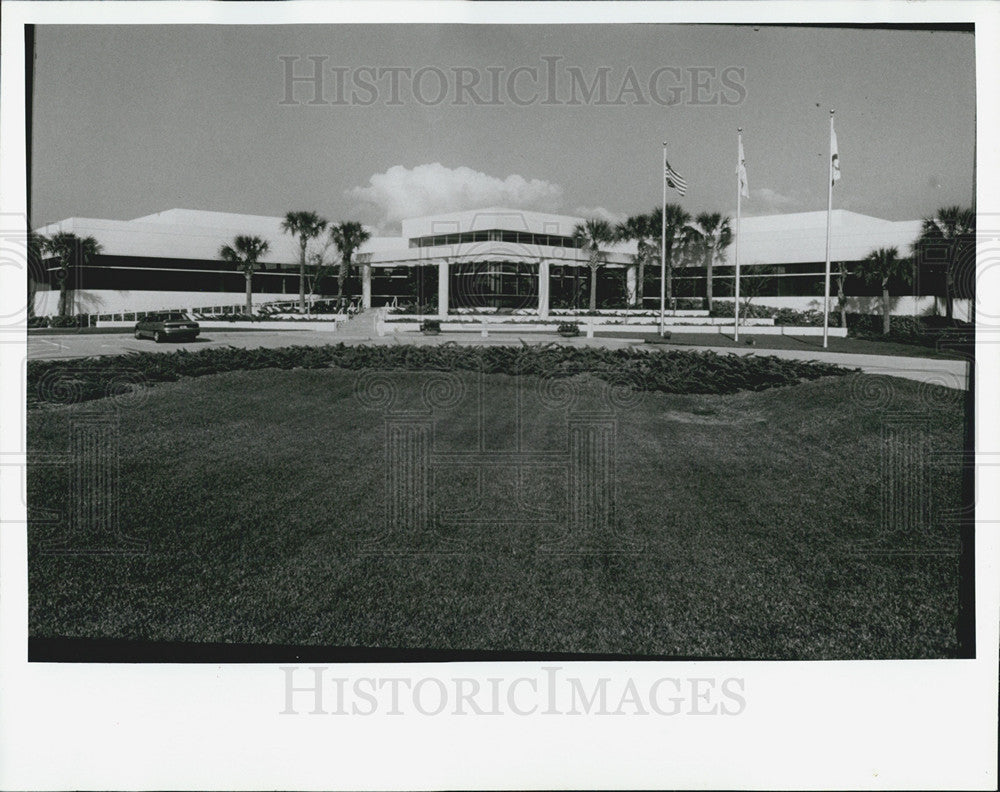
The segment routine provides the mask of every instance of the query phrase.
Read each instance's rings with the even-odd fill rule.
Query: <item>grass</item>
[[[466,508],[465,518],[440,514],[430,528],[387,530],[385,410],[417,410],[430,393],[451,403],[437,412],[436,449],[473,451],[478,447],[477,374],[470,372],[371,372],[271,369],[230,372],[160,384],[129,403],[107,399],[31,412],[28,416],[30,636],[209,642],[284,643],[422,649],[485,649],[759,658],[827,658],[946,657],[956,653],[957,556],[906,557],[864,552],[865,542],[903,551],[926,539],[950,538],[951,529],[936,521],[933,536],[895,534],[880,521],[882,427],[887,413],[910,412],[927,417],[915,429],[929,446],[946,452],[961,449],[961,404],[956,393],[914,382],[855,374],[758,392],[694,395],[634,391],[615,411],[615,511],[612,523],[570,533],[567,542],[552,544],[566,524],[533,522],[539,509],[566,514],[564,469],[533,469],[519,481],[511,468],[493,467],[479,479],[468,465],[436,468],[429,490],[444,508]],[[64,453],[72,421],[96,412],[117,415],[121,478],[116,493],[123,532],[145,543],[145,552],[131,555],[56,555],[44,553],[46,540],[64,535],[41,518],[68,507],[68,470],[32,462],[41,453]],[[523,415],[522,448],[565,450],[568,414],[558,399],[570,392],[577,411],[608,410],[608,385],[589,374],[547,383],[535,377],[485,374],[482,431],[486,449],[514,449],[514,411]],[[959,471],[944,467],[928,479],[928,496],[938,510],[958,505]],[[106,536],[80,529],[70,537],[72,546],[85,547]],[[372,399],[394,395],[390,404],[358,401],[362,392]]]
[[[937,349],[933,347],[861,338],[828,337],[828,349],[823,349],[821,336],[793,336],[744,334],[737,343],[731,335],[719,334],[673,333],[669,341],[670,346],[686,347],[751,348],[746,341],[753,339],[753,349],[784,349],[800,351],[811,351],[947,359],[967,359],[972,354],[946,347]],[[643,339],[658,340],[657,333],[640,335]],[[602,337],[601,332],[595,332],[595,336]],[[602,334],[610,338],[615,334]]]

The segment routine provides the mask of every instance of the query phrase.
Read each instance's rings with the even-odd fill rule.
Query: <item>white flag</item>
[[[841,177],[840,166],[836,134],[831,125],[831,148],[832,182],[835,184]]]
[[[749,197],[749,193],[747,173],[743,145],[741,135],[738,144],[738,156],[739,164],[738,169],[739,191],[741,196],[745,197]]]

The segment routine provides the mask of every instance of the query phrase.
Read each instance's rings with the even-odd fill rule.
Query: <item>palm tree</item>
[[[918,261],[943,261],[945,268],[945,286],[946,316],[949,320],[953,319],[955,290],[955,277],[956,265],[961,264],[973,265],[974,261],[976,220],[974,211],[970,208],[952,206],[939,209],[935,217],[924,219],[919,237],[913,247]]]
[[[846,280],[850,273],[845,262],[837,262],[836,278],[837,276],[837,303],[840,315],[840,327],[847,328],[847,311]]]
[[[70,315],[70,278],[71,268],[84,266],[95,256],[99,254],[102,248],[95,238],[88,236],[82,238],[71,232],[57,232],[43,242],[44,249],[56,258],[58,265],[58,271],[57,276],[60,282],[59,314],[62,318]]]
[[[663,244],[665,260],[666,280],[664,287],[665,295],[668,303],[672,302],[672,275],[675,259],[675,253],[683,252],[689,240],[691,217],[681,206],[674,204],[667,204],[663,209],[656,209],[651,214],[651,220],[655,227],[663,231]],[[664,216],[666,220],[665,229],[661,226]]]
[[[225,261],[235,265],[243,271],[246,283],[246,312],[249,316],[252,312],[252,276],[258,265],[260,259],[269,249],[269,243],[257,236],[239,235],[234,238],[232,245],[224,245],[220,248],[219,255]]]
[[[599,247],[614,241],[615,235],[613,228],[608,222],[602,219],[588,219],[574,228],[573,237],[580,247],[587,250],[590,270],[590,291],[589,300],[591,312],[595,312],[597,307],[597,272],[606,254]]]
[[[346,279],[349,274],[354,253],[371,237],[370,232],[359,223],[354,221],[347,221],[330,226],[330,237],[340,253],[341,259],[338,275],[338,293],[342,296]],[[362,265],[366,271],[362,276],[363,281],[366,277],[369,265],[367,261]]]
[[[306,250],[309,240],[318,236],[324,231],[328,222],[312,211],[295,211],[287,213],[281,225],[283,231],[298,237],[300,248],[299,290],[299,312],[305,312],[306,256]]]
[[[880,283],[882,291],[883,321],[883,334],[888,335],[890,331],[890,310],[888,285],[891,279],[899,279],[908,280],[911,271],[908,260],[899,258],[898,251],[896,247],[874,249],[866,258],[862,260],[859,274],[863,280],[869,283]]]
[[[629,216],[624,222],[618,224],[615,229],[615,236],[618,241],[635,241],[637,245],[637,251],[634,258],[636,266],[636,288],[634,298],[635,307],[643,308],[644,298],[645,266],[657,258],[658,251],[654,241],[660,234],[659,220],[651,213]]]
[[[29,319],[35,316],[35,299],[37,288],[37,281],[43,274],[42,264],[43,256],[49,241],[45,236],[33,231],[28,231],[26,241],[27,245],[28,263],[26,283],[27,287],[26,299],[27,315]]]
[[[732,243],[733,235],[729,218],[716,213],[702,213],[696,216],[693,232],[696,246],[700,248],[706,272],[706,308],[711,312],[713,295],[713,266],[715,261],[724,262],[726,257],[726,249]]]

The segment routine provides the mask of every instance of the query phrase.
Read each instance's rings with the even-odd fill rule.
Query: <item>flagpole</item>
[[[833,160],[832,155],[834,128],[834,110],[830,109],[830,134],[828,150],[828,204],[826,230],[825,279],[824,290],[823,349],[828,347],[829,309],[831,270],[831,228],[833,181]]]
[[[740,153],[742,149],[742,126],[738,130],[738,143],[736,180],[737,192],[736,230],[735,245],[735,278],[734,301],[735,314],[734,319],[734,340],[738,342],[739,338],[739,333],[740,259],[739,254],[741,218],[741,197],[742,193],[741,174],[742,162],[740,158]]]
[[[665,249],[665,233],[666,227],[665,214],[665,210],[667,198],[666,159],[666,149],[667,143],[663,142],[663,167],[661,171],[661,179],[663,186],[663,195],[661,211],[661,267],[659,332],[661,339],[664,333],[665,299],[665,278],[666,272]]]

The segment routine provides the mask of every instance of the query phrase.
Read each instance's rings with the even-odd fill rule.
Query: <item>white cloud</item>
[[[799,198],[781,193],[771,188],[758,188],[751,190],[751,196],[754,202],[751,208],[757,213],[780,213],[801,208],[802,202]]]
[[[627,219],[627,215],[614,212],[603,207],[581,207],[574,209],[574,214],[578,215],[586,219],[596,218],[605,220],[613,225],[615,225]]]
[[[551,211],[559,207],[563,198],[563,191],[559,185],[539,179],[529,179],[514,173],[503,179],[464,167],[449,168],[439,163],[419,165],[411,169],[401,166],[393,166],[383,173],[375,174],[370,177],[368,185],[351,188],[347,193],[350,198],[363,203],[374,210],[379,224],[397,224],[402,218],[496,206]]]

